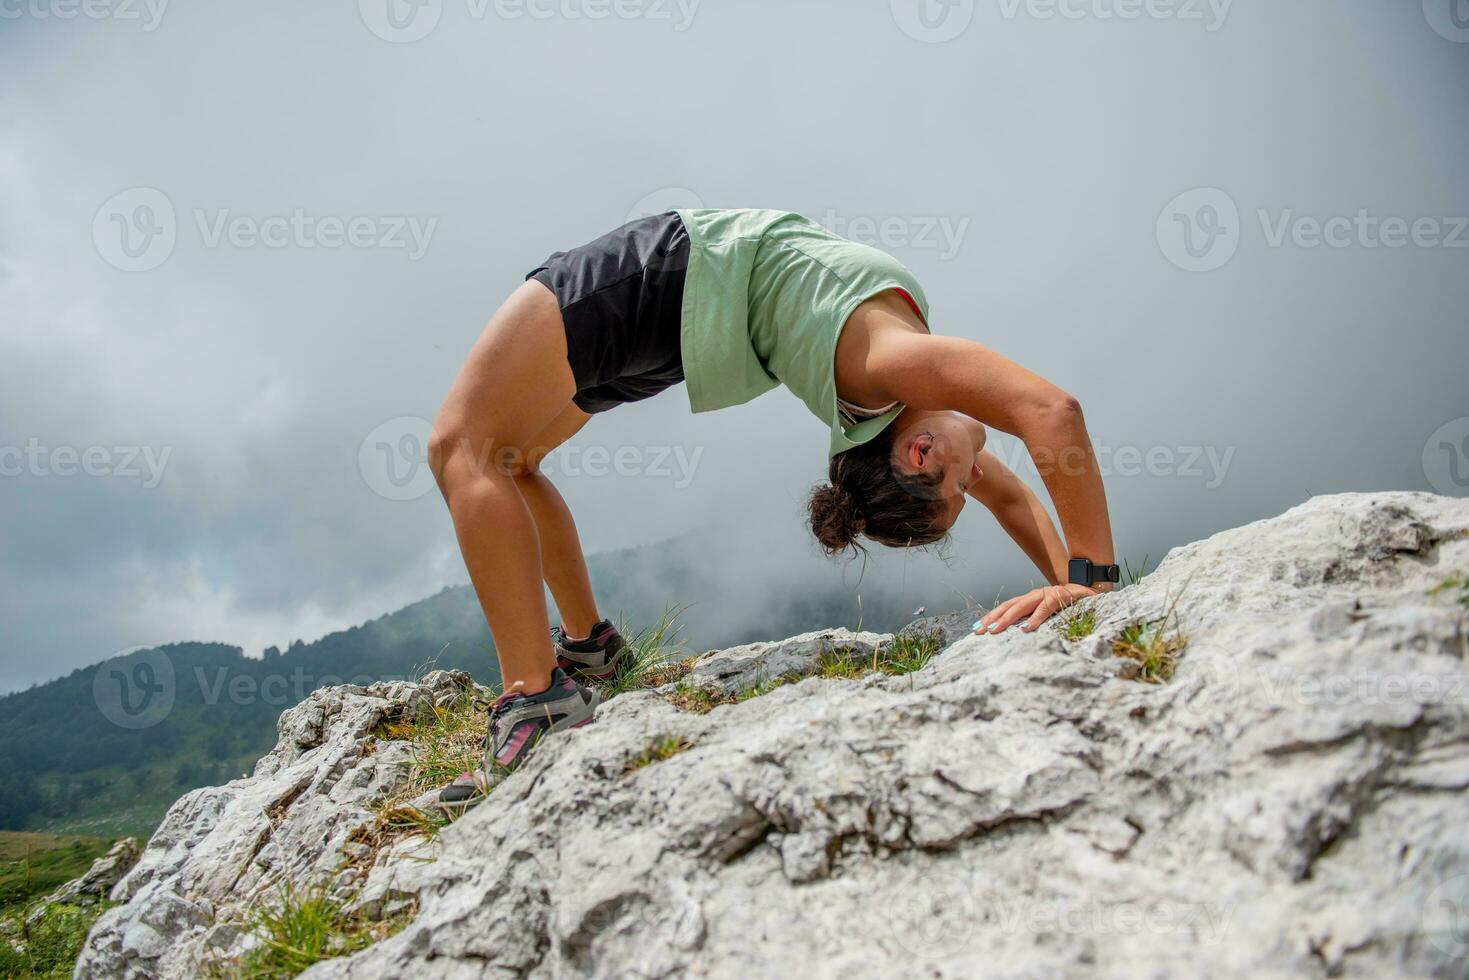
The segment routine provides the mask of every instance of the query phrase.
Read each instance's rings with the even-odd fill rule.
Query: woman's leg
[[[541,460],[538,456],[529,460],[529,470],[517,478],[517,485],[532,514],[539,534],[543,577],[555,600],[563,628],[570,637],[588,637],[599,619],[585,560],[572,514],[551,480],[537,468]],[[545,430],[532,441],[547,453],[559,446],[582,428],[592,416],[572,404]]]
[[[548,687],[555,662],[550,641],[539,537],[532,513],[516,483],[525,471],[526,458],[538,452],[533,440],[564,412],[576,392],[559,307],[552,293],[534,280],[524,283],[490,319],[453,384],[435,422],[429,450],[430,461],[450,510],[463,557],[494,640],[506,691],[540,692]]]

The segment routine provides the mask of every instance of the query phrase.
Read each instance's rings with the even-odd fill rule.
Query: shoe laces
[[[516,701],[518,696],[513,695],[509,698],[492,702],[477,698],[474,703],[476,710],[485,710],[488,715],[488,722],[486,735],[481,741],[481,747],[488,749],[497,735],[498,724],[500,719],[508,708]]]

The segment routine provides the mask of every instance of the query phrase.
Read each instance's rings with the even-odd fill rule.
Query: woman
[[[857,547],[859,537],[894,547],[926,545],[944,538],[969,495],[985,505],[1052,584],[1000,604],[976,624],[981,632],[999,631],[1027,618],[1026,630],[1105,585],[1068,584],[1070,559],[1113,565],[1113,550],[1103,486],[1079,407],[1065,392],[975,342],[929,334],[927,300],[911,273],[882,251],[842,239],[797,214],[755,210],[684,210],[638,220],[576,250],[552,254],[497,311],[472,349],[435,422],[429,458],[449,507],[466,564],[495,642],[505,690],[492,709],[484,770],[459,777],[440,797],[447,807],[471,805],[494,779],[518,766],[541,735],[591,722],[598,694],[576,682],[614,675],[626,646],[611,623],[599,617],[572,516],[538,463],[597,413],[650,396],[685,379],[691,408],[702,413],[747,401],[783,382],[830,430],[830,484],[814,489],[809,506],[812,531],[830,554]],[[1064,543],[1037,497],[984,447],[986,425],[1021,437],[1039,466],[1066,535]],[[554,598],[563,623],[549,632],[543,580]]]

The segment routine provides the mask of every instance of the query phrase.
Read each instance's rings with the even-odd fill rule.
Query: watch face
[[[1068,564],[1068,584],[1091,585],[1091,562],[1086,559],[1071,559]]]

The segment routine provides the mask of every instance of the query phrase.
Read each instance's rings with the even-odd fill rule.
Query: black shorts
[[[570,364],[576,383],[575,404],[588,414],[604,411],[620,404],[648,398],[684,380],[680,343],[682,301],[690,248],[688,234],[676,212],[636,220],[570,252],[555,252],[525,278],[538,280],[555,294],[562,314]]]

